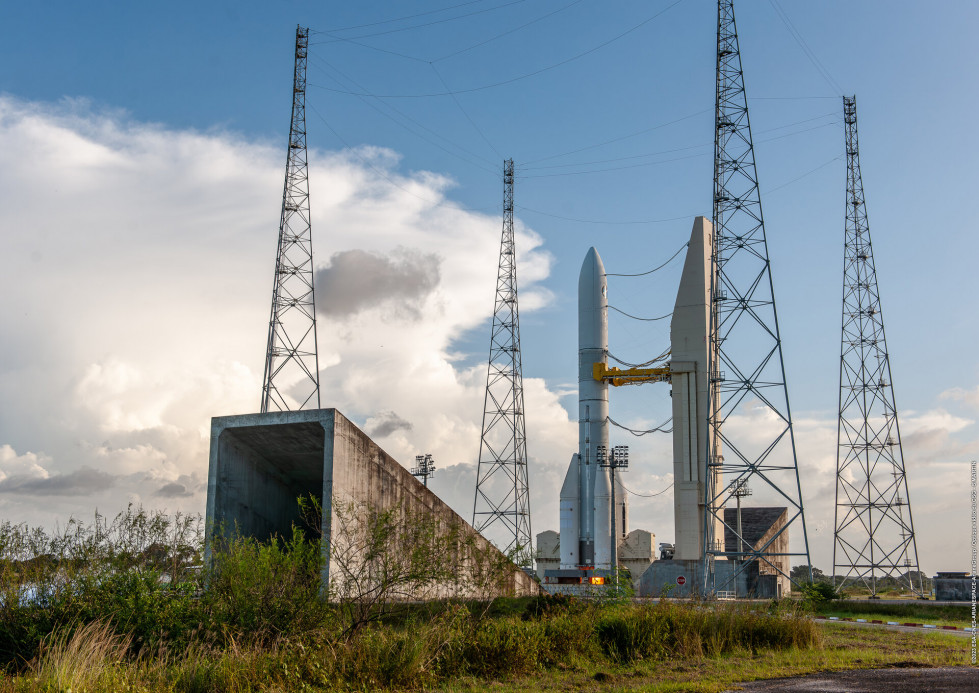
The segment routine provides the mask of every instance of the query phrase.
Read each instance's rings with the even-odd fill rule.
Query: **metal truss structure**
[[[309,203],[305,108],[306,70],[309,29],[297,26],[292,111],[273,291],[263,383],[261,412],[272,410],[288,411],[320,406],[318,358],[315,310],[313,256]]]
[[[834,581],[838,590],[857,582],[877,595],[879,578],[892,577],[904,582],[914,593],[923,594],[897,415],[859,160],[855,97],[843,97],[847,167],[847,191],[844,258],[842,326],[834,546]]]
[[[717,30],[713,228],[711,268],[710,382],[708,412],[707,472],[704,509],[704,592],[728,591],[736,577],[756,560],[761,572],[789,576],[792,560],[809,565],[809,549],[777,316],[733,5],[733,0],[719,0]],[[737,528],[724,522],[724,508],[750,480],[756,496],[762,494],[787,508],[787,520],[756,547],[744,540]],[[715,584],[714,562],[718,559],[736,560],[738,565],[724,585]],[[801,529],[804,552],[793,553],[786,542],[789,528]],[[734,534],[733,546],[726,546],[724,535]]]
[[[473,525],[477,530],[498,541],[505,552],[515,556],[519,562],[532,565],[532,542],[521,360],[513,215],[514,164],[512,158],[504,161],[504,217],[497,279],[474,504]]]

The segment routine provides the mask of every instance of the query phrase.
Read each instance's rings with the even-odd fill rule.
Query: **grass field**
[[[588,601],[548,596],[460,601],[406,602],[403,595],[416,595],[444,576],[440,559],[449,548],[438,535],[413,536],[411,553],[390,551],[390,537],[402,529],[384,513],[366,524],[367,572],[354,573],[324,594],[320,586],[321,544],[297,528],[292,536],[267,543],[241,537],[215,547],[210,564],[202,563],[200,534],[193,523],[133,509],[111,521],[72,525],[55,538],[26,527],[0,523],[0,693],[114,693],[119,692],[214,693],[438,690],[443,691],[564,691],[569,690],[718,691],[744,680],[792,676],[826,669],[967,664],[969,640],[936,633],[909,634],[816,623],[803,605],[835,611],[857,605],[813,600],[751,603],[685,602],[636,603],[624,597]],[[891,605],[910,621],[924,605]],[[945,619],[960,619],[965,613],[956,610],[928,612]]]

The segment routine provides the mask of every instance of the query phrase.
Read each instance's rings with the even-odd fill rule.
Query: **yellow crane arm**
[[[669,365],[652,368],[631,368],[623,370],[616,367],[609,368],[606,363],[598,362],[593,364],[593,376],[595,380],[607,382],[614,386],[637,384],[652,382],[671,382],[671,371]]]

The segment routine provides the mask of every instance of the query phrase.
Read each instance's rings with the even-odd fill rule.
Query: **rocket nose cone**
[[[579,280],[579,287],[586,286],[592,287],[596,280],[604,276],[605,272],[604,266],[601,258],[596,248],[592,246],[587,253],[582,265]]]

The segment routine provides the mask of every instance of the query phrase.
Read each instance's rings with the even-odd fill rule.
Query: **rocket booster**
[[[597,447],[604,446],[609,452],[608,410],[608,384],[594,379],[593,364],[598,362],[607,363],[608,339],[607,281],[604,266],[596,249],[592,246],[587,254],[580,272],[578,289],[579,373],[579,559],[582,565],[597,565],[598,558],[603,558],[607,568],[610,555],[609,519],[610,515],[610,487],[607,471],[598,467]]]

